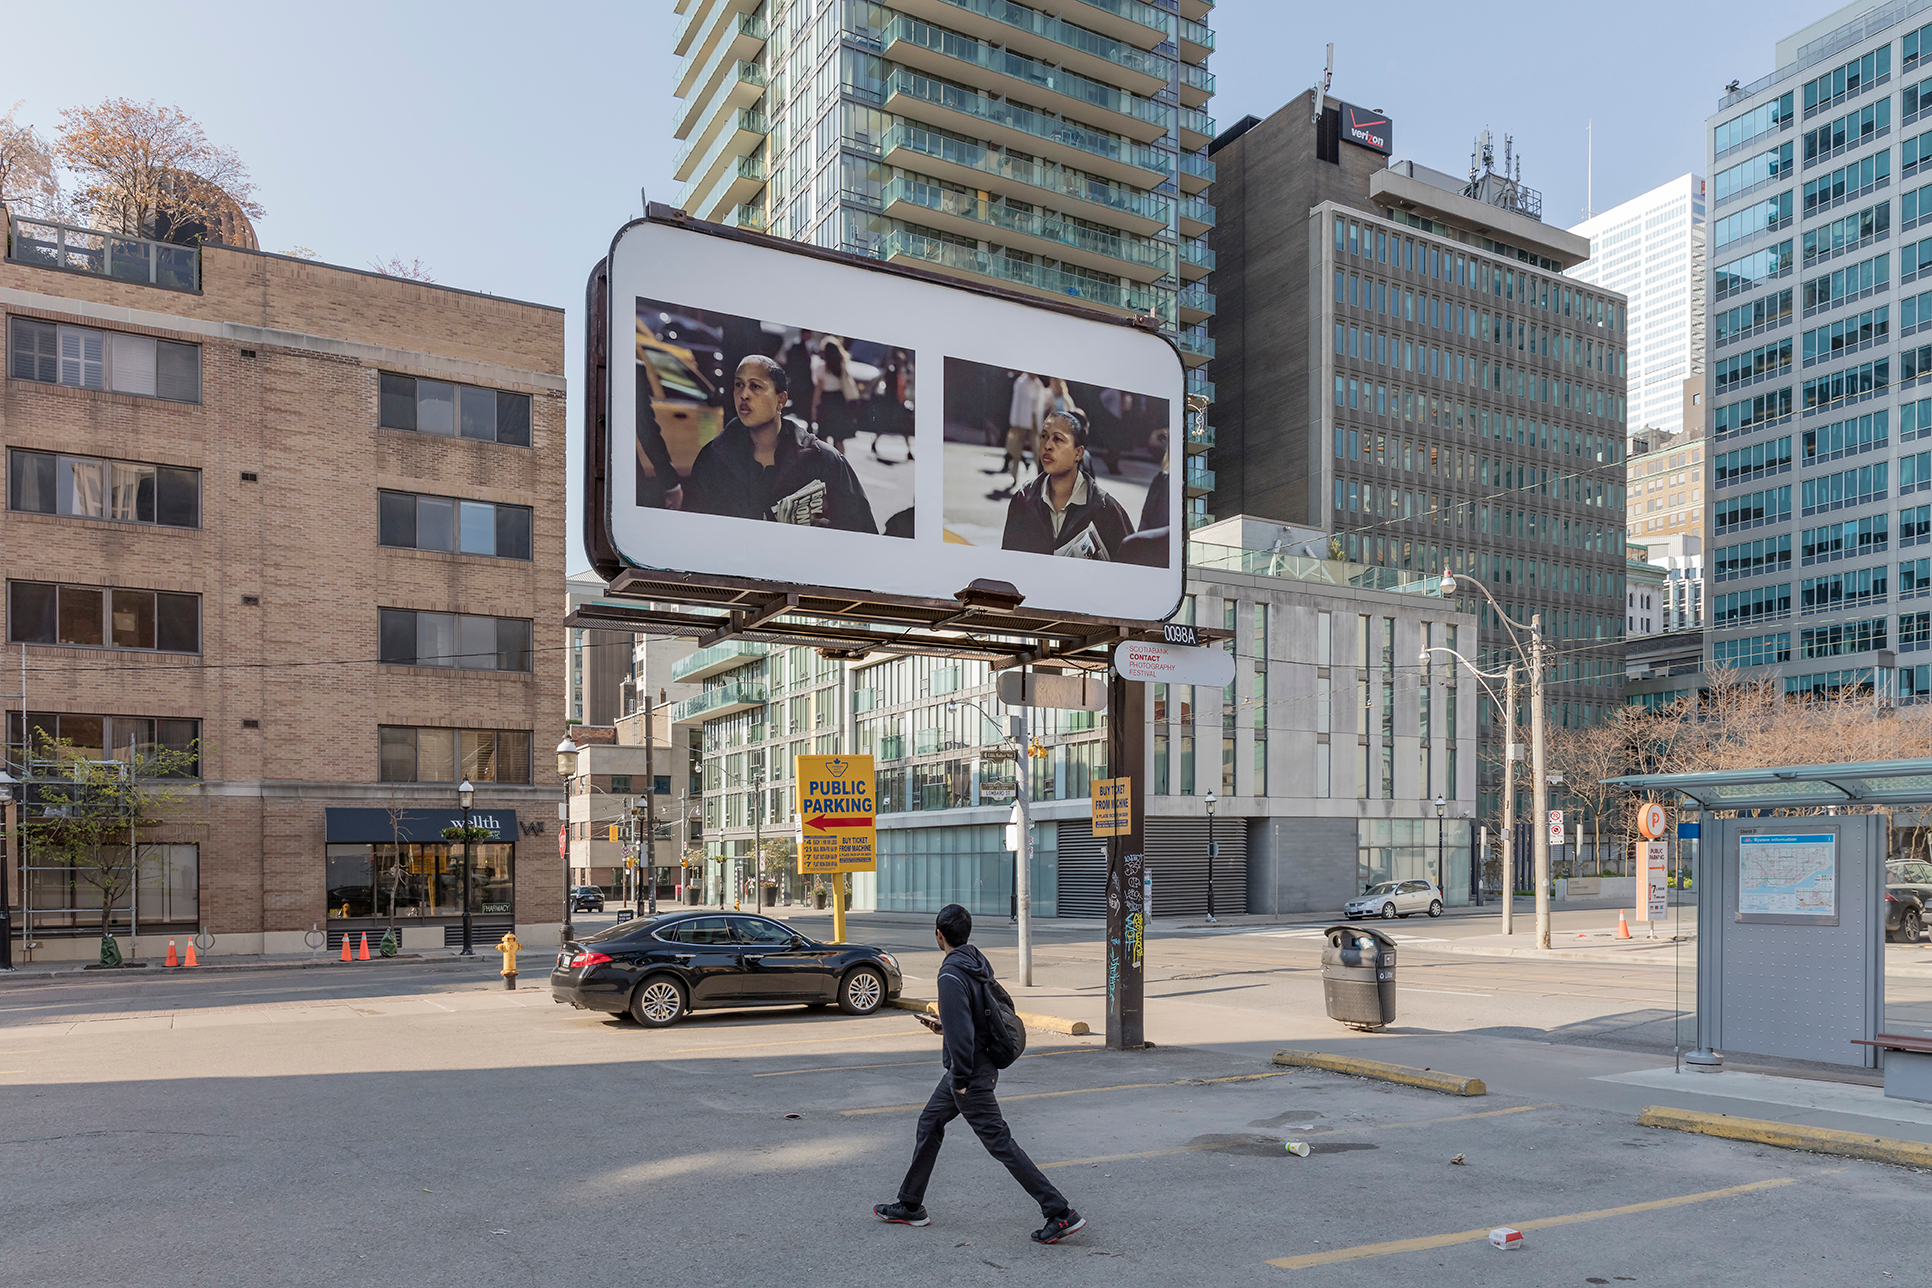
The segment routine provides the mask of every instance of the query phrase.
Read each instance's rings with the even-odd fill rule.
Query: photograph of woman
[[[1039,435],[1039,474],[1013,496],[1008,506],[1002,549],[1111,561],[1117,559],[1123,543],[1135,530],[1126,509],[1103,489],[1093,475],[1087,453],[1090,432],[1085,416],[1069,403],[1065,408],[1046,411]]]

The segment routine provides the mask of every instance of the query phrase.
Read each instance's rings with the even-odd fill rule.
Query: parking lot
[[[1000,1086],[1017,1136],[1091,1222],[1088,1230],[1056,1249],[1028,1243],[1038,1213],[965,1132],[952,1133],[928,1197],[930,1228],[884,1227],[868,1209],[895,1194],[917,1109],[938,1075],[936,1041],[902,1011],[861,1019],[795,1009],[701,1014],[663,1032],[553,1004],[542,987],[509,993],[474,966],[376,966],[359,972],[300,971],[126,981],[58,980],[0,991],[0,1085],[10,1172],[33,1179],[0,1208],[0,1283],[339,1284],[352,1281],[526,1285],[592,1276],[732,1283],[775,1273],[800,1284],[948,1277],[1033,1283],[1279,1283],[1308,1272],[1336,1284],[1433,1283],[1786,1282],[1808,1262],[1828,1281],[1916,1274],[1925,1178],[1906,1170],[1639,1129],[1626,1095],[1518,1094],[1509,1069],[1549,1046],[1468,1035],[1457,1049],[1496,1060],[1489,1097],[1466,1099],[1269,1064],[1273,1043],[1242,1038],[1110,1053],[1098,1041],[1040,1034]],[[1533,1222],[1525,1250],[1499,1253],[1468,1232]],[[238,1227],[254,1240],[246,1263],[232,1254]],[[1310,1158],[1286,1154],[1290,1139],[1310,1142]],[[1712,1252],[1714,1227],[1737,1232]]]

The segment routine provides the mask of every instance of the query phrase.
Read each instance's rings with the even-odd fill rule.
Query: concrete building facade
[[[461,851],[441,834],[459,820],[457,781],[474,783],[471,918],[490,939],[514,925],[526,944],[556,939],[564,876],[554,848],[560,787],[551,755],[561,685],[564,407],[563,310],[236,248],[184,248],[10,218],[0,286],[9,353],[0,409],[5,448],[6,642],[26,695],[7,697],[7,766],[17,777],[58,779],[63,758],[146,763],[158,746],[195,755],[166,824],[139,843],[137,890],[110,908],[107,925],[152,955],[163,936],[212,935],[212,954],[298,952],[398,922],[405,948],[439,947],[460,915]],[[16,926],[30,960],[94,955],[102,894],[31,848],[9,865]]]

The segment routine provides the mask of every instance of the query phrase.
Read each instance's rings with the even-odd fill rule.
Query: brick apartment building
[[[492,834],[473,848],[471,915],[483,946],[514,924],[524,944],[556,942],[565,874],[556,850],[555,697],[561,685],[565,416],[563,310],[242,249],[181,247],[4,217],[8,238],[0,279],[8,359],[0,409],[8,499],[0,518],[5,583],[7,763],[16,778],[49,771],[23,750],[44,732],[91,759],[127,759],[129,746],[197,747],[199,764],[165,826],[143,838],[137,894],[114,907],[108,922],[152,958],[168,936],[213,935],[212,954],[297,952],[398,921],[405,950],[440,949],[458,934],[461,849],[440,836],[459,817],[457,781],[474,782],[474,822]],[[18,957],[43,960],[94,955],[101,895],[17,846],[8,863]]]

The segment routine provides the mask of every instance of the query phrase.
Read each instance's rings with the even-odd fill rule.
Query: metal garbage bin
[[[1356,1028],[1373,1029],[1393,1023],[1396,1013],[1395,972],[1395,941],[1386,933],[1363,926],[1348,924],[1329,927],[1325,932],[1326,943],[1322,955],[1323,992],[1329,1017]]]

